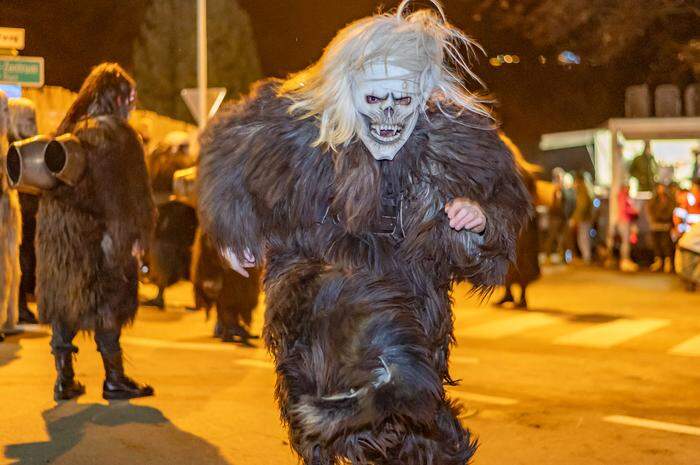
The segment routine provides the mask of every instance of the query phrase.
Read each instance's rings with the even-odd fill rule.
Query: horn
[[[46,165],[52,174],[58,179],[68,185],[75,186],[82,176],[85,170],[86,162],[86,156],[78,138],[72,134],[67,133],[57,137],[51,141],[46,148],[44,157]]]
[[[34,194],[38,194],[43,190],[53,189],[59,182],[46,165],[44,155],[47,147],[52,140],[47,136],[36,136],[31,138],[15,142],[9,148],[5,161],[5,171],[7,175],[9,187],[20,191]]]

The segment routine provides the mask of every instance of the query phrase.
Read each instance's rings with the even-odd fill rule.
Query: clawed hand
[[[466,198],[457,198],[446,204],[445,211],[450,221],[450,227],[458,231],[465,229],[480,234],[485,231],[486,223],[486,218],[484,213],[479,205]]]
[[[247,247],[244,252],[243,263],[229,246],[221,251],[221,255],[225,258],[233,270],[245,277],[248,278],[249,274],[246,270],[246,268],[252,268],[256,266],[255,258],[250,250]]]

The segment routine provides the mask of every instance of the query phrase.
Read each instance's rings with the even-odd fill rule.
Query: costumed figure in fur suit
[[[538,279],[541,273],[539,262],[539,232],[537,215],[533,214],[522,229],[517,244],[517,258],[515,263],[511,264],[504,287],[504,296],[495,305],[500,306],[515,302],[512,290],[513,285],[517,284],[520,288],[520,297],[515,308],[527,309],[527,286]],[[536,177],[541,171],[540,167],[527,161],[518,148],[505,134],[501,133],[501,138],[513,154],[522,177],[533,201],[533,207],[537,196]]]
[[[6,177],[3,171],[0,181],[0,340],[4,340],[4,334],[14,330],[19,317],[19,297],[21,274],[19,255],[19,250],[22,237],[21,211],[17,192],[8,186]],[[0,90],[0,152],[4,158],[8,150],[7,132],[9,124],[9,108],[8,99],[5,93]]]
[[[462,74],[472,74],[458,50],[471,44],[462,32],[447,23],[439,5],[409,14],[404,0],[395,14],[381,14],[353,22],[338,33],[317,63],[284,81],[270,80],[258,84],[250,96],[220,112],[202,134],[198,186],[200,224],[234,269],[246,275],[245,268],[265,263],[266,318],[263,337],[277,364],[276,396],[294,448],[306,465],[356,464],[466,465],[476,445],[457,418],[459,409],[446,395],[444,384],[454,384],[448,370],[449,349],[454,339],[450,293],[455,283],[468,280],[479,293],[501,284],[515,255],[518,232],[529,212],[529,197],[512,158],[478,99],[464,88]]]
[[[192,255],[192,269],[191,274],[197,309],[203,308],[207,313],[215,306],[217,319],[215,332],[215,336],[221,338],[223,342],[238,342],[250,347],[250,339],[258,339],[250,331],[253,313],[258,304],[260,289],[260,271],[257,267],[249,270],[249,278],[244,277],[230,268],[229,264],[222,259],[219,253],[207,236],[202,234],[201,229],[197,233]]]
[[[38,321],[28,306],[29,297],[35,294],[36,272],[35,236],[36,232],[36,217],[38,209],[39,197],[34,194],[26,192],[19,192],[19,199],[22,217],[22,243],[20,247],[20,255],[21,279],[19,299],[19,322],[36,324]],[[31,138],[38,134],[35,105],[31,100],[24,98],[15,98],[10,100],[10,123],[8,135],[9,143]]]
[[[147,258],[148,280],[158,287],[158,293],[156,297],[145,302],[143,304],[163,309],[165,305],[164,296],[165,289],[181,280],[189,277],[193,243],[197,226],[197,220],[195,208],[173,197],[173,177],[176,171],[191,167],[196,163],[195,158],[190,152],[189,135],[181,131],[175,131],[166,135],[165,139],[158,145],[148,159],[149,174],[158,212],[158,219]]]
[[[127,121],[136,97],[134,80],[118,65],[106,63],[93,69],[58,129],[58,134],[73,133],[78,139],[85,153],[86,167],[82,178],[72,186],[63,184],[42,193],[37,220],[37,300],[41,323],[52,324],[51,345],[58,375],[54,390],[55,400],[71,399],[84,393],[84,386],[74,379],[73,356],[79,350],[72,342],[78,330],[92,331],[103,360],[106,376],[103,386],[103,398],[108,399],[123,399],[153,395],[153,388],[138,384],[124,374],[120,337],[122,327],[133,320],[137,312],[138,263],[152,231],[155,211],[140,138]]]

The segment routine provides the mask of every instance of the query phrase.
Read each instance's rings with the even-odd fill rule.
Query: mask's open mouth
[[[370,132],[374,138],[381,142],[388,143],[394,142],[400,138],[403,129],[403,125],[390,125],[370,124]]]

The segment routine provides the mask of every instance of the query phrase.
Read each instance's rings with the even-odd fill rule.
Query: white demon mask
[[[360,115],[358,122],[357,134],[376,160],[392,160],[409,138],[416,125],[420,111],[425,102],[418,83],[418,76],[407,69],[381,62],[376,62],[367,66],[355,76],[354,97],[355,106]]]

